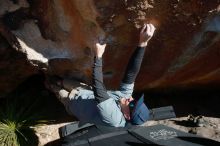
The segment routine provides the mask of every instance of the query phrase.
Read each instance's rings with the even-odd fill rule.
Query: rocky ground
[[[200,116],[198,117],[194,117],[190,115],[187,117],[183,117],[157,121],[149,121],[142,125],[145,126],[150,126],[158,124],[163,124],[174,128],[185,132],[196,134],[205,138],[211,139],[216,141],[216,143],[213,141],[216,145],[220,140],[220,118],[204,117]],[[39,146],[43,146],[46,145],[48,146],[53,145],[59,145],[55,142],[55,144],[52,142],[55,141],[59,140],[58,128],[67,124],[69,123],[60,123],[58,124],[46,125],[38,127],[35,130],[37,131],[37,135],[39,139]]]
[[[59,139],[59,137],[58,128],[59,128],[69,123],[61,123],[59,124],[55,124],[40,126],[35,128],[36,132],[37,132],[36,135],[38,136],[39,140],[39,146],[43,146],[49,143]]]

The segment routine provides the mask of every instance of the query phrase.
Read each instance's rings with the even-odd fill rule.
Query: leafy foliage
[[[60,102],[56,98],[55,96],[46,90],[43,83],[45,79],[41,76],[33,76],[25,82],[20,86],[5,99],[0,99],[0,146],[38,146],[38,137],[36,136],[34,128],[39,125],[44,124],[49,124],[58,122],[62,122],[64,115],[67,115]]]
[[[37,137],[33,128],[33,126],[37,126],[39,124],[43,122],[39,120],[40,116],[34,111],[34,107],[37,102],[34,102],[31,106],[30,104],[22,105],[22,106],[17,103],[19,103],[16,98],[14,98],[12,99],[7,100],[5,105],[1,107],[0,114],[0,146],[18,146],[29,145],[29,146],[33,145],[37,145],[38,141]]]

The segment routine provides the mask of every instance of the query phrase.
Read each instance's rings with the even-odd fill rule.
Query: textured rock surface
[[[112,88],[116,88],[122,77],[125,66],[138,40],[138,30],[143,22],[153,22],[157,27],[157,32],[148,47],[141,71],[136,83],[139,90],[154,88],[192,86],[196,85],[203,86],[208,86],[211,84],[220,84],[220,38],[220,18],[219,14],[220,4],[219,0],[208,1],[198,0],[166,0],[162,1],[154,0],[92,0],[8,0],[0,0],[0,14],[1,18],[0,29],[1,38],[0,45],[0,55],[1,59],[0,66],[0,94],[1,96],[10,91],[29,76],[39,71],[43,71],[47,74],[54,74],[64,77],[69,77],[73,76],[79,78],[89,81],[91,77],[91,69],[93,57],[93,44],[98,40],[106,41],[108,45],[104,58],[105,64],[105,82],[108,87]]]

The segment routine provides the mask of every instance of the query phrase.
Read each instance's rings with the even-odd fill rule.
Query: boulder
[[[203,86],[207,87],[220,84],[220,63],[219,59],[220,55],[219,49],[220,43],[220,8],[218,0],[209,1],[193,0],[166,0],[162,1],[150,0],[138,0],[134,1],[130,0],[59,0],[0,0],[1,5],[0,14],[0,55],[1,59],[0,66],[0,98],[8,93],[30,76],[37,73],[42,72],[47,75],[55,75],[64,78],[77,78],[89,83],[91,79],[91,75],[94,55],[93,50],[95,41],[105,41],[108,45],[104,57],[104,77],[107,88],[117,88],[121,80],[130,56],[137,45],[139,30],[143,23],[149,22],[154,24],[157,29],[155,35],[149,44],[147,49],[140,73],[136,82],[136,89],[140,90],[155,89],[174,87],[188,88],[194,86]]]

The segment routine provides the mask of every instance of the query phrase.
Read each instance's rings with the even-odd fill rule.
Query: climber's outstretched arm
[[[152,24],[145,24],[142,29],[140,33],[139,39],[139,43],[138,46],[132,55],[127,66],[126,71],[123,78],[122,83],[129,84],[130,84],[134,83],[137,76],[139,72],[144,55],[145,51],[145,49],[149,41],[152,37],[154,33],[155,29],[154,25]]]
[[[98,102],[99,103],[100,103],[110,98],[108,94],[107,95],[107,91],[103,82],[103,78],[102,65],[102,56],[105,50],[106,44],[102,45],[98,43],[96,43],[95,48],[95,55],[93,69],[93,90],[95,97],[95,98]]]
[[[122,80],[119,91],[120,90],[124,95],[128,95],[125,97],[120,99],[120,103],[121,109],[126,119],[130,120],[130,114],[129,103],[133,100],[132,95],[134,84],[136,78],[139,72],[144,55],[145,51],[145,49],[149,41],[152,37],[154,33],[155,29],[155,27],[151,24],[145,24],[142,29],[140,33],[138,46],[132,55],[127,66],[126,71]]]

